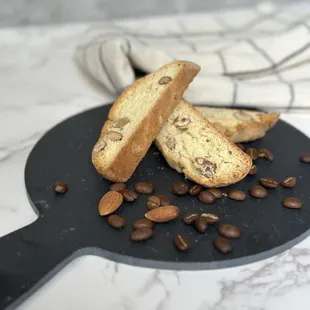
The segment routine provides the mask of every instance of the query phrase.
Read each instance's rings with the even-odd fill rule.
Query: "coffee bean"
[[[199,216],[195,221],[194,223],[195,227],[196,228],[198,232],[203,233],[205,232],[208,226],[208,223],[206,218],[201,216]]]
[[[147,205],[150,210],[160,207],[160,198],[156,196],[151,196],[148,198]]]
[[[253,165],[248,173],[248,175],[253,176],[257,174],[258,170],[256,166],[257,165]]]
[[[296,182],[296,178],[294,177],[288,177],[284,179],[281,183],[282,186],[287,188],[291,188],[295,186],[297,181]]]
[[[208,189],[207,190],[207,191],[213,194],[216,199],[222,198],[222,196],[223,196],[221,191],[219,189],[215,188],[210,188]]]
[[[126,188],[126,185],[123,183],[115,183],[110,186],[110,191],[115,191],[120,192]]]
[[[174,244],[179,251],[184,251],[188,250],[190,246],[189,241],[187,237],[183,235],[176,235],[173,240]]]
[[[217,237],[214,241],[213,243],[215,248],[224,254],[228,253],[232,251],[232,247],[228,240],[229,239],[227,239],[223,237]]]
[[[183,217],[183,221],[187,224],[189,224],[189,225],[194,223],[197,218],[199,217],[199,215],[195,213],[185,213]]]
[[[200,185],[193,185],[193,186],[189,188],[188,192],[191,196],[195,196],[199,194],[202,190],[204,188]]]
[[[139,219],[141,220],[136,220],[133,224],[133,229],[148,228],[152,229],[154,224],[153,223],[153,222],[147,219]]]
[[[118,215],[114,214],[110,215],[109,215],[107,219],[108,223],[113,227],[119,229],[119,228],[123,228],[125,226],[125,222],[124,218]]]
[[[166,196],[162,195],[156,195],[160,200],[160,206],[165,206],[170,205],[170,201],[169,200]]]
[[[215,200],[215,196],[210,192],[206,190],[201,192],[200,192],[198,196],[199,201],[203,203],[212,204]]]
[[[131,240],[134,241],[141,241],[149,239],[152,236],[153,232],[151,228],[146,227],[142,227],[142,228],[137,229],[133,231],[132,230],[131,236]]]
[[[266,188],[274,189],[275,188],[279,185],[278,184],[275,180],[268,178],[260,178],[259,182]]]
[[[256,160],[258,157],[258,152],[256,148],[248,148],[246,151],[246,153],[253,159],[251,160]]]
[[[305,154],[301,154],[299,158],[300,160],[301,161],[305,163],[310,163],[310,153],[303,153]]]
[[[239,238],[241,233],[240,232],[240,231],[236,226],[228,224],[221,224],[219,228],[219,233],[223,236],[227,238]]]
[[[268,149],[264,148],[262,150],[261,148],[258,152],[258,157],[263,158],[265,158],[270,161],[273,161],[274,157],[274,156]]]
[[[154,190],[153,185],[152,183],[143,182],[139,182],[135,184],[135,188],[134,186],[136,192],[143,194],[148,194],[148,195],[153,193]]]
[[[244,145],[240,143],[236,143],[237,148],[238,146],[243,152],[245,149]]]
[[[124,200],[127,202],[131,202],[135,201],[138,197],[137,193],[135,193],[135,192],[125,188],[125,189],[120,192],[123,196]]]
[[[282,202],[282,205],[287,208],[294,209],[298,209],[302,208],[302,203],[299,199],[293,198],[288,198],[286,199]]]
[[[56,183],[55,181],[54,187],[54,191],[59,194],[63,194],[67,192],[68,188],[68,187],[66,183],[61,181],[57,181]]]
[[[178,183],[174,185],[172,189],[175,195],[180,196],[186,195],[189,188],[187,184],[182,183]]]
[[[264,187],[256,185],[254,185],[254,187],[253,185],[249,191],[250,195],[256,198],[263,199],[267,197],[268,196],[268,192],[267,191]]]
[[[242,201],[246,199],[246,193],[239,190],[230,190],[228,193],[228,197],[231,199],[235,200]]]
[[[215,224],[219,222],[219,217],[214,214],[206,213],[202,213],[200,216],[205,218],[206,219],[208,224]]]

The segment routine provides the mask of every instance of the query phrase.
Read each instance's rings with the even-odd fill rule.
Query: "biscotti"
[[[207,120],[223,134],[227,137],[232,141],[236,143],[241,142],[246,142],[253,141],[257,139],[262,138],[266,133],[266,132],[274,126],[278,120],[280,115],[279,113],[275,113],[267,114],[269,113],[258,112],[247,110],[232,109],[224,108],[211,108],[203,106],[194,106]]]
[[[161,151],[170,166],[175,169],[180,173],[184,173],[186,177],[201,185],[209,187],[220,187],[235,183],[244,178],[248,173],[252,165],[252,161],[250,157],[242,151],[233,143],[219,132],[194,108],[183,99],[177,106],[161,130],[156,139],[156,144]]]
[[[99,139],[93,149],[92,154],[92,161],[97,171],[105,178],[111,181],[118,182],[126,182],[131,176],[146,153],[152,142],[158,134],[162,126],[166,121],[172,112],[174,108],[180,101],[184,92],[190,83],[200,70],[199,66],[193,63],[184,61],[178,61],[165,65],[158,70],[133,83],[117,100],[112,107],[109,113],[108,118],[104,125]]]

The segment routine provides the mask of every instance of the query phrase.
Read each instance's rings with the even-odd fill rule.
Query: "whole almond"
[[[113,191],[109,191],[102,197],[99,203],[98,209],[101,216],[105,216],[110,214],[116,211],[121,205],[123,201],[123,197],[121,193]]]
[[[148,212],[145,215],[146,218],[154,222],[167,222],[177,218],[178,214],[179,214],[179,210],[177,207],[170,205],[167,206],[159,207]]]

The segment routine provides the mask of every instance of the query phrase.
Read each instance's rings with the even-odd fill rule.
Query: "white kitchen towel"
[[[310,112],[310,15],[303,12],[291,12],[291,9],[267,8],[259,8],[212,14],[194,14],[179,16],[108,22],[97,24],[89,28],[76,52],[76,60],[82,70],[105,87],[108,92],[118,95],[135,80],[134,68],[146,73],[152,72],[167,63],[176,60],[189,60],[201,65],[201,71],[187,91],[184,96],[190,103],[218,106],[234,106],[255,107],[271,111],[279,111]]]

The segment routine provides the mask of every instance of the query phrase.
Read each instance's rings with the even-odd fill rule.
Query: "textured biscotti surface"
[[[164,122],[168,119],[174,108],[180,101],[184,92],[190,83],[200,70],[199,66],[190,62],[178,61],[166,65],[132,84],[117,100],[112,107],[107,120],[104,125],[99,139],[93,149],[92,156],[92,160],[96,169],[102,176],[111,181],[118,182],[125,182],[129,179],[144,156],[152,142],[158,134]]]
[[[182,100],[177,106],[168,120],[162,128],[155,142],[171,167],[184,174],[190,179],[201,185],[209,187],[220,187],[235,183],[244,178],[248,173],[252,165],[252,161],[250,157],[236,146],[211,125],[205,119],[201,114],[186,101]]]
[[[257,112],[248,110],[244,110],[220,108],[214,108],[195,106],[195,107],[208,121],[222,133],[232,141],[236,143],[239,142],[247,142],[255,140],[264,136],[268,130],[274,126],[278,120],[280,115],[279,113],[269,113]]]

